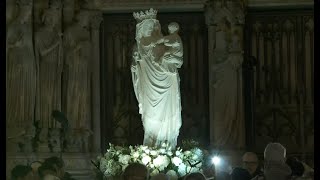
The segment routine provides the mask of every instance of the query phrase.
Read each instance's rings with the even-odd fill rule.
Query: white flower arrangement
[[[149,168],[151,177],[159,173],[165,173],[173,179],[177,179],[189,173],[196,172],[200,172],[203,162],[204,156],[202,150],[198,148],[194,148],[184,151],[179,147],[175,150],[171,150],[165,143],[159,148],[154,148],[142,145],[133,146],[125,147],[116,146],[112,144],[109,144],[110,147],[104,155],[98,158],[98,163],[100,171],[107,177],[113,176],[117,176],[121,175],[125,168],[131,163],[136,162],[141,163],[145,165]]]

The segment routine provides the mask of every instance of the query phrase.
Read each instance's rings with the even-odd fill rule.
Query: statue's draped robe
[[[6,111],[7,127],[11,129],[11,132],[16,132],[12,130],[15,128],[24,128],[32,123],[34,119],[35,98],[36,92],[36,65],[33,52],[31,41],[32,36],[31,32],[32,30],[30,25],[15,22],[8,27],[7,38],[6,73]],[[21,45],[13,45],[21,38]]]
[[[136,38],[137,42],[137,51],[140,56],[140,61],[138,61],[131,67],[134,88],[139,105],[139,112],[142,116],[142,120],[145,132],[144,139],[144,145],[153,146],[160,146],[163,142],[167,142],[173,149],[177,143],[177,139],[181,125],[181,103],[179,87],[179,77],[178,73],[169,73],[163,66],[156,63],[163,54],[163,45],[152,46],[148,43],[143,43],[142,38]]]
[[[55,128],[60,123],[56,123],[52,116],[52,110],[61,110],[61,78],[63,62],[62,61],[62,41],[57,31],[53,31],[52,29],[40,29],[36,34],[35,41],[36,51],[35,49],[36,57],[39,69],[38,84],[38,92],[36,113],[37,115],[37,120],[40,120],[40,124],[39,124],[41,128]]]
[[[70,120],[70,124],[71,128],[75,129],[84,128],[90,127],[90,94],[90,69],[89,63],[91,50],[90,39],[90,32],[84,29],[77,24],[74,24],[67,29],[65,33],[64,46],[67,51],[65,55],[65,66],[64,71],[65,85],[66,109],[64,110],[68,119]]]
[[[213,126],[211,127],[213,132],[214,145],[218,147],[237,148],[243,148],[244,142],[244,130],[243,107],[241,65],[243,59],[242,55],[240,51],[231,53],[229,49],[230,44],[225,41],[226,32],[217,32],[217,44],[219,44],[215,51],[215,61],[217,62],[213,67],[214,75],[215,79],[214,90],[214,113],[213,111],[214,119]]]

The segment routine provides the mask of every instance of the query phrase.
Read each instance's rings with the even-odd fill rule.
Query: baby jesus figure
[[[183,46],[182,41],[179,35],[178,36],[179,26],[176,22],[173,22],[168,25],[168,29],[169,35],[165,36],[157,41],[156,44],[164,44],[166,48],[166,50],[164,54],[160,59],[162,66],[168,70],[170,72],[175,73],[177,72],[177,68],[181,67],[183,63]]]

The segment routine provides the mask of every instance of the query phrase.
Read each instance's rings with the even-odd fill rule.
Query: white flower
[[[147,149],[146,148],[145,153],[149,154],[151,152],[149,151],[151,150]]]
[[[159,156],[153,160],[153,164],[157,167],[162,164],[162,157],[164,156]]]
[[[161,155],[159,156],[153,160],[153,162],[154,166],[159,168],[159,170],[164,170],[164,168],[165,168],[169,165],[170,161],[170,159],[166,156]]]
[[[171,159],[172,163],[176,166],[179,166],[182,162],[182,161],[179,157],[175,157]]]
[[[178,156],[182,153],[179,151],[177,151],[175,152],[176,156]]]
[[[171,179],[176,180],[180,177],[186,175],[187,173],[198,172],[201,170],[203,157],[205,152],[198,148],[194,148],[188,151],[183,151],[181,148],[177,147],[177,149],[173,151],[166,143],[162,143],[160,148],[150,148],[144,145],[123,147],[117,146],[110,144],[108,145],[110,146],[106,153],[101,157],[99,156],[97,157],[100,167],[100,169],[107,177],[120,175],[123,172],[130,162],[137,162],[146,165],[150,170],[151,177],[161,172],[168,172],[166,173]],[[178,169],[168,171],[169,165],[174,165],[173,167]],[[196,167],[190,167],[189,162]],[[128,151],[131,153],[129,154],[123,154]]]
[[[150,169],[151,168],[154,168],[155,167],[154,164],[150,163],[152,164],[149,164]]]
[[[135,158],[138,158],[139,156],[139,152],[135,152],[131,155]]]
[[[150,155],[154,156],[158,155],[158,152],[154,150],[151,150],[150,153]]]
[[[147,155],[146,155],[144,156],[143,156],[142,160],[141,160],[143,164],[147,165],[151,160],[151,157]]]
[[[144,151],[149,148],[146,146],[141,146],[141,149]]]
[[[120,155],[119,158],[119,162],[123,164],[128,164],[129,160],[130,160],[130,156],[128,155]]]
[[[178,180],[178,178],[177,174],[174,170],[170,170],[165,174],[168,175],[170,178],[170,180]]]
[[[149,156],[145,153],[142,153],[141,155],[142,157],[147,156]]]
[[[185,155],[187,156],[191,154],[191,151],[185,151],[184,154]]]
[[[202,152],[199,148],[196,148],[193,150],[196,155],[198,156],[202,156],[203,153]]]
[[[166,149],[162,148],[158,151],[163,154],[166,152]]]
[[[197,154],[194,154],[192,157],[193,160],[197,160],[199,158]]]
[[[179,172],[180,176],[183,176],[187,174],[186,169],[186,165],[183,163],[181,163],[178,167],[178,174]]]
[[[169,152],[168,150],[167,155],[172,156],[173,154],[170,150]]]

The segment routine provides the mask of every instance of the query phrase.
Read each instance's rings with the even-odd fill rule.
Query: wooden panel
[[[311,139],[313,139],[313,126],[314,121],[313,116],[309,113],[313,113],[313,95],[314,91],[313,78],[313,65],[314,61],[313,56],[313,11],[286,11],[261,12],[249,12],[247,17],[246,34],[246,47],[247,57],[252,56],[256,58],[257,62],[254,73],[254,103],[251,108],[254,112],[254,121],[256,129],[255,148],[256,152],[262,152],[267,143],[276,141],[285,145],[289,153],[313,153],[314,144]]]

